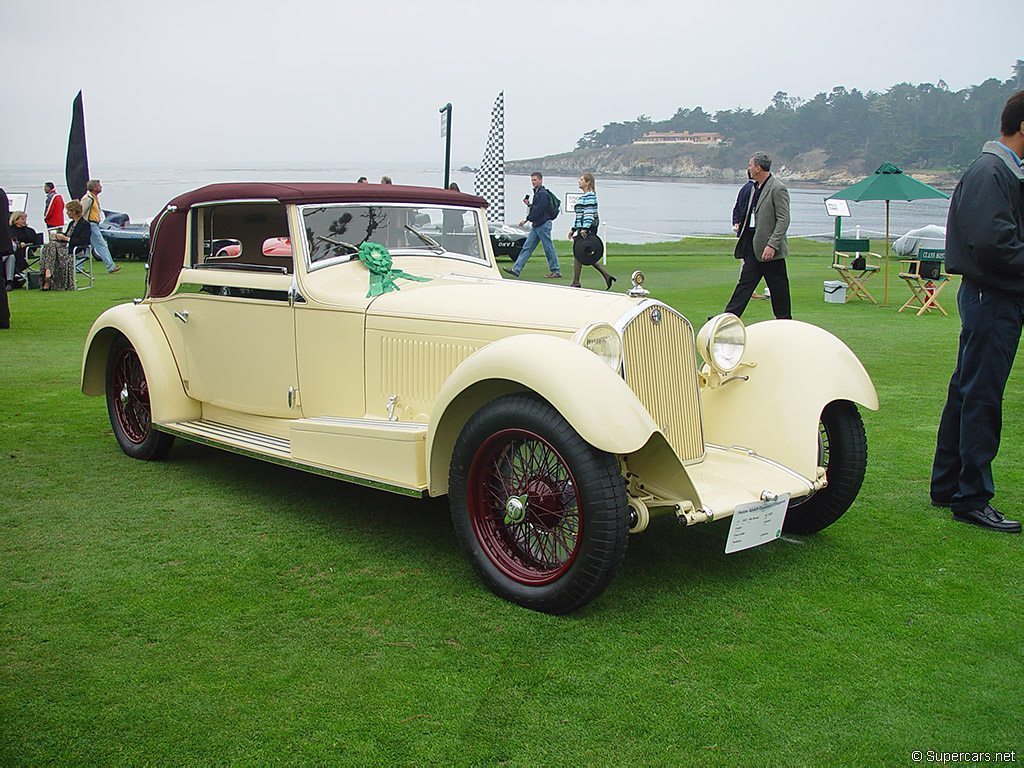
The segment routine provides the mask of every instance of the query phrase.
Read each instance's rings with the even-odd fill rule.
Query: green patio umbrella
[[[912,201],[921,199],[940,198],[948,199],[949,195],[904,173],[901,169],[891,163],[882,163],[872,175],[831,196],[829,199],[840,199],[858,202],[872,200],[885,201],[886,209],[886,244],[884,286],[884,305],[888,306],[889,219],[890,200]]]

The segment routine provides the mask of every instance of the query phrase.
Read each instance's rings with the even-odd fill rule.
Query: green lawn
[[[954,317],[897,315],[907,290],[892,274],[889,308],[823,303],[822,280],[833,278],[825,245],[796,241],[789,261],[795,316],[835,332],[857,353],[876,383],[882,410],[865,413],[870,467],[858,501],[845,517],[821,534],[724,556],[727,523],[680,530],[672,518],[658,518],[647,532],[631,539],[624,567],[605,595],[577,614],[557,619],[497,600],[480,584],[456,544],[444,499],[423,502],[351,486],[179,441],[167,462],[145,463],[125,458],[113,440],[102,399],[82,396],[77,388],[82,346],[89,324],[104,308],[142,294],[143,267],[132,263],[116,276],[97,275],[96,289],[75,294],[13,293],[13,330],[0,332],[0,449],[0,765],[374,764],[649,765],[910,765],[912,751],[1024,750],[1023,539],[960,525],[928,504],[927,483],[935,430],[956,348],[955,286],[943,296]],[[682,310],[695,325],[724,306],[738,275],[726,241],[689,241],[664,245],[612,246],[609,267],[625,290],[631,269],[645,269],[652,295]],[[1006,390],[1002,451],[996,462],[997,504],[1012,516],[1024,513],[1024,376],[1019,365]],[[745,321],[770,319],[769,302],[751,302]],[[538,251],[523,277],[542,279],[547,263]],[[596,271],[586,270],[585,285],[600,285]]]

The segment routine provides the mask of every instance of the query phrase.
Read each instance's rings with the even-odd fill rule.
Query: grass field
[[[953,317],[897,315],[907,289],[892,275],[889,308],[823,303],[821,282],[832,277],[825,245],[795,240],[789,264],[795,316],[835,332],[858,354],[877,386],[882,410],[864,413],[869,443],[869,472],[857,503],[838,523],[814,537],[786,540],[730,556],[723,555],[727,523],[679,530],[673,518],[661,518],[630,542],[624,566],[606,594],[576,615],[560,618],[532,613],[497,599],[480,584],[456,544],[444,499],[417,501],[351,486],[179,441],[165,463],[145,463],[125,458],[113,440],[102,399],[79,394],[81,345],[92,321],[104,308],[142,294],[143,266],[132,263],[116,276],[98,275],[95,289],[70,295],[22,291],[12,294],[13,330],[0,332],[0,449],[0,765],[374,764],[643,765],[910,765],[912,750],[1009,752],[1024,761],[1024,549],[1021,538],[959,525],[928,503],[927,482],[938,416],[956,349],[955,285],[943,295]],[[674,244],[611,247],[609,266],[624,291],[631,269],[644,268],[652,294],[683,311],[695,325],[724,306],[738,274],[725,242],[689,240]],[[1024,375],[1019,364],[1007,387],[1002,450],[996,462],[997,505],[1013,517],[1024,513]],[[752,323],[771,317],[769,302],[752,302],[743,320]],[[523,277],[541,279],[547,264],[537,252]],[[598,274],[587,269],[584,285],[599,286]]]

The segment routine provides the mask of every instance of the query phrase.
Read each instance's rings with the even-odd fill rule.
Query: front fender
[[[727,446],[743,446],[795,470],[809,478],[814,478],[818,460],[818,423],[821,412],[829,402],[847,400],[877,411],[879,403],[872,381],[856,356],[839,338],[816,326],[792,320],[759,322],[747,328],[747,347],[743,360],[756,366],[738,368],[733,374],[749,376],[748,381],[733,381],[715,388],[701,389],[706,442]]]
[[[180,374],[163,330],[147,304],[122,304],[106,310],[92,325],[84,347],[81,377],[81,389],[84,394],[96,396],[105,394],[107,361],[111,345],[119,335],[126,337],[138,354],[144,370],[149,391],[152,419],[155,424],[201,418],[201,405],[186,395]]]
[[[447,493],[449,462],[455,441],[467,420],[487,402],[510,392],[532,391],[549,401],[585,440],[598,449],[613,454],[624,454],[639,450],[658,429],[651,416],[622,378],[595,355],[575,342],[559,337],[532,334],[507,337],[486,346],[463,361],[450,375],[439,393],[430,417],[427,438],[428,485],[432,496]]]

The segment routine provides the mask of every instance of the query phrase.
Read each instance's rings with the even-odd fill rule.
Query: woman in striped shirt
[[[571,241],[581,238],[596,237],[599,222],[597,197],[595,190],[595,179],[591,173],[583,173],[579,178],[579,187],[583,192],[575,204],[575,219],[573,227],[568,236]],[[570,287],[581,287],[580,280],[582,269],[585,263],[596,268],[604,278],[606,285],[606,290],[610,288],[617,278],[609,274],[601,264],[599,257],[593,261],[580,262],[579,258],[574,258],[574,276]]]

